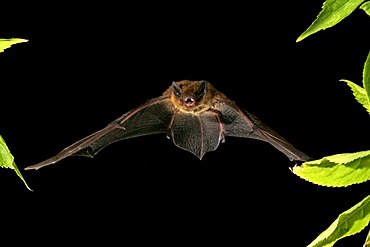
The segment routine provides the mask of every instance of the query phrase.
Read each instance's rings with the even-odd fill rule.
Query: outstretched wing
[[[54,163],[72,155],[76,155],[92,157],[105,147],[110,144],[117,141],[141,136],[162,133],[166,133],[172,118],[173,110],[172,104],[168,96],[162,96],[148,101],[140,106],[123,115],[111,123],[103,129],[96,132],[69,146],[56,155],[35,165],[29,166],[25,168],[27,170],[40,168]]]
[[[298,161],[302,162],[307,161],[312,159],[307,155],[297,149],[291,144],[277,133],[270,128],[256,117],[250,113],[242,111],[233,101],[227,100],[223,98],[220,98],[218,103],[215,108],[220,114],[220,118],[222,122],[224,130],[224,135],[227,136],[250,138],[261,140],[269,143],[283,153],[292,161]]]

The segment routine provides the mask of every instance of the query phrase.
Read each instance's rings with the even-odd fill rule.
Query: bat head
[[[211,105],[210,102],[214,94],[214,90],[212,86],[209,82],[203,80],[201,81],[195,81],[183,80],[178,82],[173,82],[170,91],[171,95],[171,99],[175,107],[183,111],[191,113],[203,112],[209,109]]]

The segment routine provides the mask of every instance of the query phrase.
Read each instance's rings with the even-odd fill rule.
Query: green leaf
[[[16,173],[21,179],[24,183],[28,189],[32,191],[26,182],[19,170],[14,161],[14,157],[13,156],[10,152],[6,144],[5,143],[4,139],[0,136],[0,167],[13,169]]]
[[[353,235],[361,231],[368,225],[370,218],[370,196],[368,196],[364,199],[358,203],[348,210],[339,215],[339,217],[323,232],[312,242],[307,247],[324,247],[333,246],[335,242],[343,238],[348,236]]]
[[[367,2],[366,2],[360,6],[360,9],[364,10],[370,17],[370,1],[369,1]]]
[[[345,153],[328,156],[318,160],[309,161],[304,163],[300,166],[294,166],[291,171],[298,176],[308,181],[322,186],[339,187],[343,187],[364,182],[370,179],[370,149],[369,151],[365,151],[353,153]]]
[[[370,114],[370,103],[367,95],[365,89],[352,82],[351,81],[342,79],[342,80],[339,81],[343,81],[347,83],[347,84],[351,89],[356,100],[361,104],[362,104],[369,114]]]
[[[369,247],[370,245],[370,231],[369,231],[364,244],[363,247]]]
[[[323,3],[322,11],[321,11],[314,22],[309,26],[307,30],[298,37],[297,42],[298,42],[311,35],[319,31],[332,27],[338,23],[353,12],[364,0],[328,0]]]
[[[14,44],[25,42],[29,41],[25,39],[15,38],[11,38],[13,39],[0,39],[0,53],[4,51],[5,49],[9,48]]]
[[[367,95],[368,101],[370,101],[370,51],[365,62],[364,68],[363,71],[363,85]]]
[[[365,62],[364,68],[363,71],[363,88],[352,82],[344,79],[340,80],[346,82],[349,87],[351,87],[351,88],[356,100],[361,104],[363,105],[366,110],[370,113],[370,51]]]

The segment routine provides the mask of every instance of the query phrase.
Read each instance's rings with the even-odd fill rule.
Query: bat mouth
[[[184,104],[188,107],[193,107],[195,104],[195,100],[191,97],[186,97],[184,100]]]

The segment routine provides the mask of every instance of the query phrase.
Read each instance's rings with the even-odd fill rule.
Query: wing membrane
[[[223,103],[219,104],[217,110],[220,112],[224,128],[224,132],[225,136],[231,136],[238,137],[251,138],[260,140],[268,142],[276,148],[287,156],[290,160],[295,161],[306,161],[312,159],[302,152],[297,149],[291,144],[276,132],[270,128],[256,117],[249,113],[242,111],[234,102],[230,101],[231,102]]]
[[[44,166],[54,163],[72,155],[76,155],[92,157],[105,147],[110,144],[117,141],[141,136],[162,133],[166,133],[171,120],[173,111],[171,102],[169,98],[165,96],[163,96],[151,100],[123,115],[111,123],[103,129],[92,134],[69,146],[56,155],[44,161],[32,166],[26,167],[25,170],[34,169],[38,169]]]

